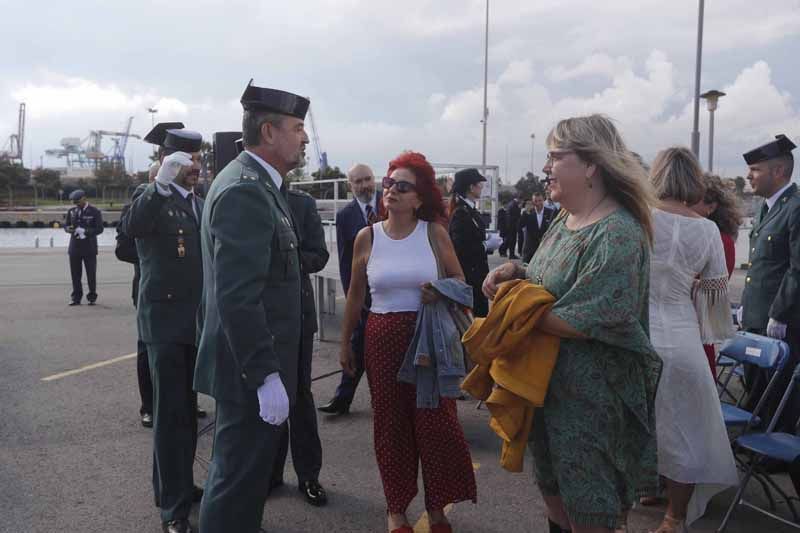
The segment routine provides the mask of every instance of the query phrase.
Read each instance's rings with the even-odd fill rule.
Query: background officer
[[[191,504],[199,495],[193,484],[193,464],[197,440],[196,395],[191,388],[196,357],[196,316],[202,292],[202,266],[199,230],[203,207],[202,200],[193,196],[192,189],[199,176],[201,137],[198,133],[182,129],[167,129],[164,136],[161,165],[155,179],[133,203],[125,221],[125,232],[136,239],[141,274],[137,318],[141,339],[146,344],[153,387],[154,460],[153,483],[156,503],[161,509],[162,530],[171,533],[184,533],[192,531],[188,518]]]
[[[82,279],[82,267],[85,265],[88,289],[87,298],[89,305],[94,305],[97,298],[96,287],[96,270],[98,249],[96,236],[102,233],[104,229],[100,210],[89,204],[84,191],[79,189],[72,192],[69,197],[76,205],[67,212],[64,228],[67,233],[71,234],[68,251],[73,289],[71,295],[70,306],[80,305],[83,296]]]
[[[777,135],[776,140],[743,154],[749,169],[748,178],[755,194],[766,199],[757,211],[750,234],[750,259],[742,299],[740,323],[745,330],[784,340],[789,344],[791,355],[786,368],[793,369],[800,359],[800,193],[796,184],[791,183],[794,161],[792,152],[796,145],[784,135]],[[793,432],[794,424],[800,412],[800,401],[794,401],[783,413],[778,429]],[[791,371],[785,373],[784,378],[775,388],[776,393],[770,403],[773,411],[790,378]],[[761,395],[765,381],[749,379],[751,386],[756,381],[763,385],[750,389],[750,397],[755,403]]]
[[[248,85],[242,96],[244,151],[218,173],[208,192],[201,230],[205,289],[199,317],[202,327],[195,381],[196,390],[216,398],[217,411],[213,453],[200,514],[200,530],[204,533],[258,533],[281,435],[297,388],[297,363],[301,337],[301,276],[296,225],[282,188],[285,174],[302,164],[308,139],[303,124],[310,100],[282,91]]]
[[[318,430],[315,405],[311,389],[311,376],[314,335],[318,328],[313,288],[310,275],[323,269],[328,261],[329,253],[326,247],[324,229],[313,197],[302,191],[288,189],[288,201],[296,226],[299,240],[300,268],[302,279],[302,322],[297,381],[296,401],[290,409],[289,422],[289,431],[284,431],[281,438],[272,475],[271,488],[281,484],[288,445],[290,441],[293,464],[299,483],[299,489],[308,503],[319,507],[327,502],[327,496],[318,479],[322,463],[322,450]]]

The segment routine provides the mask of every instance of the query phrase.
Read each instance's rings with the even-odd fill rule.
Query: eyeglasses
[[[394,187],[398,193],[405,193],[417,190],[415,184],[407,181],[396,180],[387,176],[382,178],[382,184],[383,188],[388,190]]]
[[[551,164],[555,161],[561,160],[565,156],[572,153],[572,154],[577,153],[573,150],[564,149],[566,150],[556,150],[547,152],[546,157],[546,163]]]

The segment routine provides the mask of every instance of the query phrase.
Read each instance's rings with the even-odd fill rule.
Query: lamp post
[[[707,101],[707,106],[709,113],[709,138],[708,161],[708,171],[709,173],[713,172],[714,126],[714,113],[717,108],[719,98],[726,95],[726,93],[716,90],[710,90],[698,96]]]
[[[485,172],[486,161],[487,131],[488,109],[487,103],[488,99],[488,51],[489,29],[489,0],[486,0],[485,35],[485,48],[484,83],[483,108],[483,115],[482,124],[483,128],[482,143],[482,171]]]
[[[535,133],[531,133],[530,137],[532,141],[531,144],[531,148],[530,167],[531,173],[535,173],[534,167],[534,163],[535,141]]]
[[[699,0],[698,24],[697,33],[696,63],[694,101],[693,120],[693,130],[691,136],[691,148],[695,156],[699,156],[699,143],[700,139],[699,128],[699,107],[701,70],[702,50],[703,27],[704,11],[704,0]]]
[[[147,110],[151,115],[151,128],[154,127],[154,116],[158,111],[158,109],[153,107],[151,107],[147,108]]]

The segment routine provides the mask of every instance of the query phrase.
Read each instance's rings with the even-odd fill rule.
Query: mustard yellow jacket
[[[555,298],[540,285],[535,285],[525,280],[514,280],[501,284],[486,319],[477,317],[461,339],[476,366],[464,380],[462,389],[485,402],[491,414],[490,426],[503,440],[501,463],[504,469],[513,472],[522,472],[524,454],[532,424],[534,409],[543,405],[560,344],[560,338],[536,329],[536,325],[544,313],[551,308]]]

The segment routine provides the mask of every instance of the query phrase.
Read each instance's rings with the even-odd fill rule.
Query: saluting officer
[[[146,344],[153,387],[154,458],[153,481],[156,503],[161,509],[162,530],[169,533],[184,533],[193,531],[188,521],[191,504],[200,497],[193,484],[193,464],[197,440],[196,395],[191,388],[197,350],[196,316],[201,297],[203,280],[200,240],[200,222],[204,203],[191,192],[199,176],[202,136],[198,133],[183,129],[165,129],[161,164],[155,179],[132,204],[126,219],[126,233],[136,239],[141,274],[137,318],[141,339]]]
[[[784,340],[789,344],[791,356],[786,368],[793,368],[800,359],[800,193],[796,184],[791,183],[794,162],[792,150],[797,146],[784,135],[777,135],[776,140],[743,154],[749,169],[748,178],[755,194],[766,199],[757,209],[750,235],[750,257],[743,295],[740,322],[745,330]],[[785,429],[791,430],[800,411],[800,404],[796,403],[784,412],[780,425]],[[783,381],[775,390],[783,391],[789,379],[788,372]],[[752,390],[751,397],[757,399],[762,391]]]
[[[202,326],[194,388],[216,398],[217,414],[212,459],[200,512],[200,530],[204,533],[258,533],[281,435],[297,388],[299,350],[301,339],[301,276],[297,231],[282,184],[286,173],[302,164],[308,138],[303,125],[310,100],[284,91],[257,87],[250,83],[242,95],[244,151],[218,173],[208,192],[201,231],[205,290],[199,318]]]
[[[89,305],[94,305],[97,298],[96,287],[96,270],[98,249],[96,236],[103,233],[104,229],[100,210],[89,204],[84,191],[79,189],[72,192],[69,197],[76,205],[67,212],[64,228],[66,232],[71,234],[68,251],[73,289],[71,295],[70,306],[80,305],[83,296],[82,279],[82,267],[85,265],[88,289],[87,299]]]

